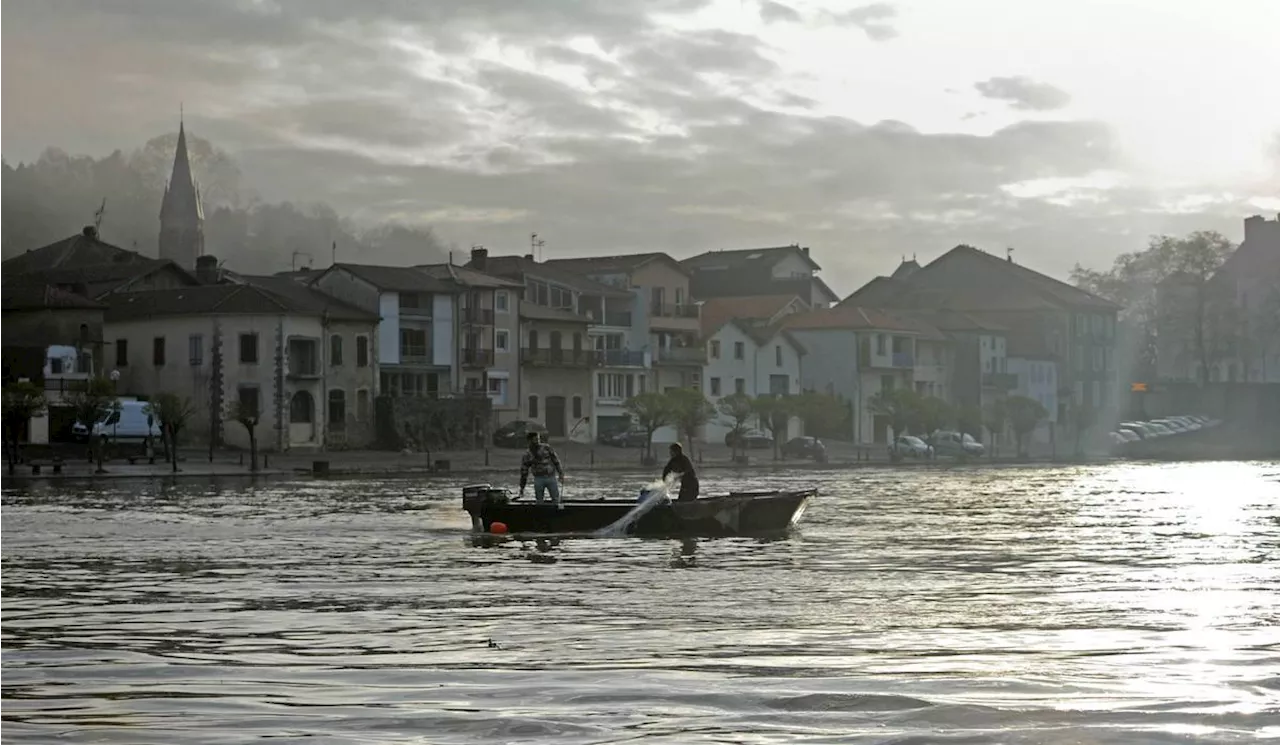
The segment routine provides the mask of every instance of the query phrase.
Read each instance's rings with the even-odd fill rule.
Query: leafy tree
[[[1005,400],[1005,407],[1016,441],[1017,455],[1022,456],[1027,454],[1025,446],[1027,439],[1035,430],[1041,422],[1048,418],[1049,413],[1037,400],[1023,396],[1012,396]]]
[[[974,406],[958,406],[954,412],[954,420],[957,430],[962,434],[966,434],[980,438],[982,433],[983,417],[982,411]]]
[[[120,408],[119,400],[116,396],[114,384],[106,378],[96,377],[87,380],[84,389],[73,393],[68,399],[74,414],[76,421],[88,428],[91,459],[96,463],[96,473],[106,473],[103,465],[105,432],[99,436],[94,435],[95,424],[106,419],[111,415],[119,412]]]
[[[793,412],[791,397],[783,395],[760,395],[754,401],[754,409],[761,426],[771,434],[774,444],[774,458],[778,459],[783,444],[782,440],[786,437],[788,422]]]
[[[3,388],[3,432],[8,460],[8,471],[11,476],[15,473],[16,462],[20,459],[20,445],[21,433],[32,417],[40,415],[46,410],[46,402],[41,389],[30,381],[19,381]]]
[[[693,454],[693,445],[699,429],[709,422],[717,411],[699,390],[688,388],[677,388],[666,393],[672,412],[672,421],[676,426],[680,434],[686,440],[690,454]]]
[[[948,425],[954,418],[954,411],[949,403],[939,397],[930,396],[921,398],[918,402],[916,413],[916,421],[913,427],[921,434],[928,435]]]
[[[717,403],[716,407],[720,415],[732,421],[732,427],[728,436],[733,454],[745,449],[744,436],[748,428],[747,423],[756,411],[752,397],[744,393],[735,393],[720,399]]]
[[[996,453],[996,447],[1006,428],[1009,418],[1005,398],[998,398],[989,402],[982,410],[983,422],[990,433],[991,445],[990,453],[993,458]]]
[[[239,401],[232,405],[229,414],[229,418],[241,424],[246,430],[249,438],[251,458],[251,472],[258,472],[256,429],[260,419],[260,415],[256,407],[245,405]]]
[[[920,396],[910,389],[904,388],[896,388],[888,390],[882,390],[873,395],[869,400],[868,405],[873,414],[888,417],[895,436],[905,434],[909,431],[910,426],[916,419],[920,403]]]
[[[149,417],[154,417],[160,426],[162,438],[170,459],[173,472],[178,472],[177,444],[179,435],[186,426],[194,414],[194,407],[190,399],[180,397],[172,393],[159,393],[147,406],[145,410]]]
[[[654,391],[650,391],[632,396],[626,400],[624,407],[637,425],[646,432],[645,446],[642,452],[642,462],[648,462],[652,457],[652,437],[656,430],[673,422],[674,412],[671,400],[664,394]]]

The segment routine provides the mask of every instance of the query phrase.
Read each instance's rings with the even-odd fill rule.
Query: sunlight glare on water
[[[335,743],[845,743],[1139,743],[1252,742],[1280,731],[1280,466],[1258,462],[1041,468],[876,469],[776,473],[751,480],[704,476],[704,492],[812,483],[823,489],[796,534],[781,540],[498,539],[471,537],[458,482],[334,481],[65,485],[4,489],[3,531],[3,725],[5,742],[237,743],[260,738]],[[634,496],[651,475],[578,475],[575,493]]]

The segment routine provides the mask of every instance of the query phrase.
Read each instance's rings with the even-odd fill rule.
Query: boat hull
[[[660,505],[644,514],[626,530],[626,535],[650,537],[723,537],[778,534],[797,524],[817,489],[792,491],[744,492]],[[514,501],[496,495],[473,499],[463,504],[472,517],[475,530],[489,532],[494,523],[503,523],[509,533],[558,534],[585,534],[598,532],[616,523],[638,505],[635,501],[615,500],[566,500],[560,509],[550,502]]]

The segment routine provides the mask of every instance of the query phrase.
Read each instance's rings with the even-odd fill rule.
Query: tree
[[[735,456],[740,450],[745,450],[744,436],[748,428],[746,423],[755,413],[754,401],[750,396],[744,393],[735,393],[720,399],[717,403],[716,407],[720,415],[732,421],[732,427],[728,435],[732,452]]]
[[[693,452],[693,446],[698,430],[710,421],[716,410],[699,390],[684,387],[671,390],[665,394],[672,409],[672,421],[686,441],[691,457]]]
[[[194,407],[190,399],[180,397],[172,393],[159,393],[148,405],[145,410],[149,417],[154,417],[160,426],[162,439],[171,462],[173,472],[179,472],[177,449],[178,436],[194,414]]]
[[[20,442],[22,433],[32,417],[42,414],[46,408],[46,402],[41,389],[29,381],[19,381],[3,388],[3,433],[8,459],[8,473],[14,476],[16,464],[20,457]]]
[[[956,408],[954,412],[955,426],[960,433],[980,437],[983,421],[982,411],[975,406],[969,405],[963,405]]]
[[[895,388],[888,390],[882,390],[873,395],[868,402],[869,407],[873,414],[888,417],[895,436],[906,434],[919,409],[920,396],[913,391],[905,388]]]
[[[816,437],[823,437],[835,439],[848,439],[852,437],[852,427],[850,405],[845,399],[836,396],[809,391],[793,397],[791,403],[794,412],[803,422],[805,435]]]
[[[674,414],[670,399],[664,394],[654,391],[634,395],[626,400],[624,407],[636,424],[646,432],[645,446],[642,452],[642,462],[650,462],[652,458],[652,438],[657,429],[672,423]]]
[[[993,458],[996,453],[996,447],[1005,430],[1009,418],[1005,399],[999,397],[989,402],[982,410],[983,422],[989,431],[992,446],[990,452]]]
[[[96,473],[106,473],[103,465],[105,432],[95,436],[94,430],[97,423],[102,422],[120,411],[119,401],[115,394],[114,385],[110,380],[100,377],[87,379],[84,390],[73,393],[69,399],[76,421],[87,428],[91,457],[96,465]]]
[[[1076,457],[1081,457],[1084,453],[1083,448],[1084,436],[1097,420],[1097,411],[1086,404],[1072,402],[1069,413],[1074,439],[1074,453]]]
[[[1011,426],[1015,435],[1017,453],[1019,457],[1027,455],[1025,447],[1028,438],[1035,430],[1041,422],[1048,418],[1049,413],[1037,400],[1023,396],[1012,396],[1005,400],[1005,406]]]
[[[231,408],[229,418],[239,423],[245,427],[249,438],[251,458],[251,472],[258,472],[256,430],[260,416],[257,407],[246,405],[242,402],[236,402]]]
[[[913,427],[920,433],[927,436],[944,427],[954,419],[954,412],[950,404],[938,397],[930,396],[921,398],[918,402],[916,413],[916,421]]]
[[[755,399],[753,407],[760,423],[761,427],[767,430],[773,438],[774,446],[774,458],[778,459],[783,444],[782,439],[787,435],[787,424],[792,413],[791,401],[789,396],[768,394],[759,396]]]

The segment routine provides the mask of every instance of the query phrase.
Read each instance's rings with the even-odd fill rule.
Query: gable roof
[[[92,298],[100,298],[109,293],[124,290],[132,283],[161,271],[175,272],[184,282],[194,285],[199,283],[195,277],[169,259],[151,259],[143,257],[140,261],[133,261],[70,265],[31,271],[22,273],[5,271],[2,283],[7,287],[26,285],[52,285],[69,288]]]
[[[818,271],[822,268],[809,256],[809,251],[798,244],[786,246],[708,251],[683,260],[682,264],[691,271],[722,265],[726,268],[733,269],[751,266],[766,266],[771,267],[792,254],[800,256],[809,264],[814,271]]]
[[[91,265],[137,263],[152,262],[156,259],[99,240],[94,228],[90,226],[80,233],[18,255],[4,261],[0,267],[5,275]]]
[[[485,260],[485,272],[506,278],[529,277],[553,281],[582,292],[610,297],[631,297],[631,293],[624,289],[601,283],[582,274],[559,267],[547,262],[537,262],[527,257],[512,255],[508,256],[488,256]],[[467,268],[473,268],[469,261]]]
[[[459,286],[471,288],[510,289],[519,289],[524,287],[521,283],[475,270],[475,269],[450,263],[421,265],[414,267],[434,278],[442,281],[451,282]]]
[[[628,274],[652,262],[659,261],[670,265],[682,274],[688,276],[690,272],[683,264],[664,252],[648,252],[644,253],[553,259],[542,262],[585,275],[624,272]]]
[[[836,307],[878,306],[885,307],[892,307],[910,291],[911,286],[902,280],[893,277],[883,276],[877,276],[839,302]]]
[[[763,347],[776,338],[781,338],[796,349],[801,355],[807,354],[807,349],[800,340],[786,329],[777,324],[770,325],[755,323],[742,319],[729,319],[703,335],[703,339],[711,339],[724,330],[731,327],[736,329],[751,340],[758,347]]]
[[[845,306],[790,315],[782,319],[780,326],[790,330],[807,330],[840,329],[870,331],[885,331],[912,334],[934,338],[945,338],[937,328],[905,312],[876,308]]]
[[[177,289],[111,294],[104,300],[107,304],[106,320],[114,322],[142,319],[158,316],[215,315],[271,315],[292,314],[312,316],[328,316],[341,319],[377,321],[376,315],[357,309],[287,278],[271,277],[246,277],[246,284],[202,285]]]
[[[939,271],[949,261],[971,261],[994,273],[1000,273],[1022,286],[1045,302],[1051,305],[1085,306],[1105,310],[1120,310],[1121,306],[1109,300],[1006,259],[995,256],[968,245],[959,245],[935,259],[913,275],[931,270]]]
[[[4,311],[71,309],[105,309],[105,305],[78,294],[66,291],[51,285],[24,285],[4,288],[2,302]]]
[[[799,296],[791,294],[748,296],[712,298],[702,303],[700,319],[703,336],[709,336],[730,320],[758,321],[766,324],[774,322],[780,314],[792,304],[798,302],[807,310],[808,306]]]
[[[335,263],[324,272],[309,281],[313,284],[321,276],[335,270],[345,271],[383,291],[394,292],[417,292],[451,294],[457,292],[457,287],[451,283],[440,280],[414,267],[404,267],[347,263]]]

